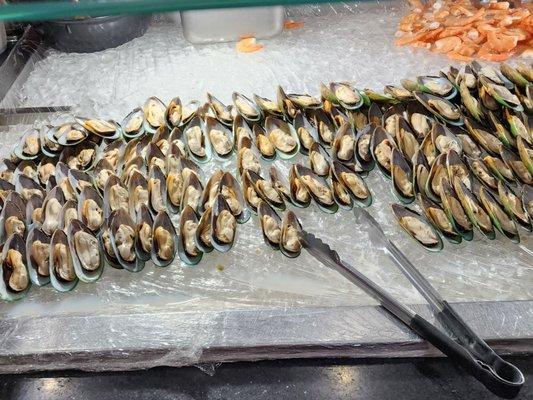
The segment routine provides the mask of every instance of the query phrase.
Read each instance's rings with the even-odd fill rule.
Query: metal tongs
[[[524,383],[524,376],[517,367],[505,361],[499,356],[479,337],[473,331],[431,285],[405,256],[385,235],[378,222],[363,208],[354,208],[357,223],[368,228],[370,239],[375,245],[386,253],[428,302],[436,317],[448,332],[447,335],[422,317],[395,299],[387,292],[351,265],[340,259],[338,253],[320,239],[302,229],[299,233],[299,238],[303,246],[309,253],[323,264],[337,271],[368,294],[379,301],[384,308],[419,335],[437,348],[454,362],[462,367],[493,393],[503,398],[515,398]]]

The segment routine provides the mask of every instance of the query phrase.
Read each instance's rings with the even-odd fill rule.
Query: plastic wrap
[[[273,322],[284,316],[305,316],[306,324],[313,320],[313,313],[338,313],[344,306],[348,310],[375,304],[369,297],[334,272],[319,264],[305,252],[296,259],[288,259],[264,245],[256,216],[245,224],[238,226],[236,245],[229,253],[208,253],[196,267],[185,266],[177,260],[168,268],[160,269],[148,263],[142,272],[135,274],[107,267],[97,284],[80,284],[71,293],[59,294],[50,287],[32,288],[26,299],[14,304],[0,304],[0,313],[13,331],[4,332],[4,343],[13,345],[7,354],[52,353],[86,354],[105,349],[111,359],[86,368],[95,369],[128,368],[128,348],[150,347],[157,343],[169,350],[133,365],[139,367],[199,361],[205,348],[227,342],[225,312],[245,312],[248,324],[256,312],[263,329],[246,331],[257,344],[275,339],[276,333],[267,331],[280,325]],[[264,51],[252,54],[237,54],[233,43],[194,47],[184,39],[179,27],[163,18],[156,18],[145,35],[117,48],[90,54],[67,54],[49,50],[34,63],[27,79],[15,83],[1,105],[5,108],[71,106],[71,114],[48,114],[33,124],[57,123],[79,115],[120,120],[152,94],[167,102],[177,95],[183,100],[204,99],[207,91],[229,103],[232,91],[274,98],[278,83],[289,92],[317,94],[319,82],[349,80],[359,87],[381,90],[385,84],[396,83],[403,78],[438,72],[450,64],[449,59],[423,51],[394,47],[393,40],[396,25],[404,10],[402,2],[368,2],[289,8],[288,16],[305,21],[303,29],[288,31],[273,39],[263,41]],[[394,200],[389,183],[375,170],[366,179],[375,200],[369,211],[383,226],[385,231],[448,301],[457,302],[533,300],[533,256],[500,236],[491,241],[476,235],[474,241],[457,245],[446,243],[443,252],[431,253],[414,243],[394,221],[389,205]],[[420,304],[422,300],[382,253],[373,248],[364,229],[355,225],[351,212],[343,211],[328,216],[312,206],[306,210],[294,209],[304,227],[324,239],[346,259],[406,303]],[[6,156],[27,126],[18,124],[0,133],[1,156]],[[374,323],[362,314],[355,320],[345,317],[349,336],[354,344],[363,337],[357,334],[364,324],[367,330]],[[332,341],[333,332],[306,338],[305,326],[292,330],[293,340],[325,345]],[[398,327],[375,329],[363,338],[380,342],[399,340]],[[207,175],[217,167],[235,172],[235,160],[221,164],[213,161],[204,168]],[[146,342],[128,337],[128,323],[133,332],[149,332]],[[34,360],[20,369],[58,367]],[[87,332],[98,326],[108,327],[96,340]],[[530,234],[523,234],[522,247],[533,249],[533,241]],[[287,177],[289,162],[276,161],[275,165]],[[522,321],[533,330],[530,305]],[[175,325],[188,318],[197,324]],[[71,366],[83,367],[83,363],[71,359]],[[334,328],[339,331],[343,321],[336,321]],[[58,335],[52,340],[44,335]],[[42,321],[42,331],[36,321]]]

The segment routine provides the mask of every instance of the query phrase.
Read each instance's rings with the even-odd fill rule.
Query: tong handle
[[[520,390],[524,382],[524,377],[520,370],[513,365],[505,361],[498,356],[485,344],[489,363],[477,359],[464,347],[445,334],[418,314],[416,314],[409,325],[418,335],[428,341],[448,357],[456,364],[461,366],[464,370],[474,377],[493,393],[503,398],[510,399],[514,398]]]

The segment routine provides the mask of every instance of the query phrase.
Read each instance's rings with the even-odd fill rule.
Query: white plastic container
[[[3,22],[0,22],[0,54],[4,52],[7,46],[7,40],[5,27]]]
[[[274,6],[270,7],[255,7],[200,10],[185,11],[180,13],[182,24],[184,37],[191,43],[200,44],[233,41],[237,41],[244,37],[268,38],[277,35],[282,31],[284,21],[285,11],[283,6]]]

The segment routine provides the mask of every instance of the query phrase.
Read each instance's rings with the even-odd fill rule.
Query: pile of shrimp
[[[435,52],[446,54],[453,59],[467,62],[475,58],[491,61],[503,61],[514,55],[522,54],[529,57],[533,57],[533,4],[516,1],[512,2],[496,1],[481,5],[477,2],[466,0],[430,0],[426,2],[419,0],[410,0],[411,12],[402,19],[396,34],[398,38],[395,43],[400,46],[407,45],[428,49]]]

